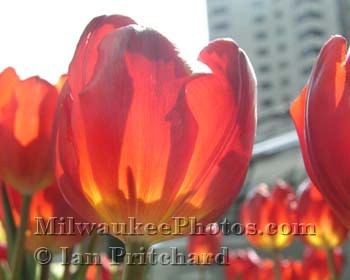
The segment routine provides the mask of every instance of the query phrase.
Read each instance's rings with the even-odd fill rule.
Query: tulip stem
[[[41,271],[40,280],[48,280],[50,275],[50,264],[48,263],[49,264],[45,264],[41,265]]]
[[[73,280],[78,279],[76,280],[84,279],[86,278],[87,268],[88,270],[88,265],[86,264],[81,264],[78,269],[74,274],[72,278]],[[87,253],[93,253],[94,250],[98,241],[98,236],[97,231],[94,231],[90,237],[90,240],[87,246]]]
[[[333,254],[333,250],[331,249],[326,249],[327,257],[328,264],[331,278],[329,279],[333,280],[337,280],[337,275],[335,265]]]
[[[27,227],[27,223],[29,215],[30,203],[31,203],[32,195],[24,194],[23,193],[22,200],[22,205],[20,215],[20,225],[18,231],[17,229],[16,238],[14,249],[14,252],[12,260],[12,272],[13,270],[12,280],[18,280],[22,279],[22,275],[21,275],[23,263],[24,263],[23,260],[25,248],[25,234]]]
[[[140,242],[129,242],[126,246],[126,254],[124,258],[124,267],[123,280],[141,280],[145,279],[145,269],[147,265],[147,256],[146,256],[149,246],[147,244]]]
[[[65,265],[62,280],[69,280],[71,275],[70,270],[70,264],[72,260],[73,248],[68,248],[67,253],[67,263],[69,263]]]
[[[280,258],[279,251],[277,249],[273,249],[272,254],[273,261],[274,263],[274,278],[275,280],[279,280],[283,279],[281,277],[280,262]]]

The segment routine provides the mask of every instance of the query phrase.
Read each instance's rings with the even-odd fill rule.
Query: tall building
[[[313,64],[322,46],[331,35],[341,33],[341,23],[339,19],[339,1],[350,2],[348,0],[212,0],[207,0],[207,6],[210,38],[230,37],[234,39],[246,52],[250,58],[256,72],[258,81],[258,125],[257,142],[294,129],[289,117],[289,107],[291,102],[298,94],[307,81]]]
[[[348,41],[349,39],[350,41],[350,0],[335,0],[338,1],[339,7],[339,17],[341,24],[342,35],[346,37]]]

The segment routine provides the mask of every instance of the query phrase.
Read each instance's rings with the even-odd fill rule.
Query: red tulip
[[[189,232],[189,227],[177,229],[173,217],[195,217],[204,224],[218,219],[229,207],[241,189],[251,155],[255,130],[255,77],[247,57],[232,40],[217,40],[206,46],[200,54],[199,60],[210,67],[211,73],[193,74],[188,65],[180,58],[176,49],[165,37],[153,30],[135,25],[132,19],[121,16],[103,16],[94,19],[84,31],[69,69],[67,82],[63,88],[57,114],[56,157],[56,174],[65,197],[85,218],[112,223],[128,223],[130,217],[134,217],[138,223],[151,223],[157,226],[168,222],[173,233],[179,230],[183,233]],[[141,239],[148,244],[176,237],[172,234],[146,234]],[[123,235],[119,238],[137,241],[140,237]],[[141,229],[141,234],[147,233]]]
[[[31,193],[48,185],[54,181],[54,175],[52,171],[52,129],[55,109],[57,98],[57,91],[55,87],[39,77],[32,77],[21,81],[12,68],[6,68],[0,75],[0,174],[4,181],[17,189],[23,193]]]
[[[260,266],[261,266],[261,260],[254,250],[250,249],[242,250],[229,254],[229,261],[228,259],[229,264],[224,267],[225,271],[226,280],[254,280],[258,279]]]
[[[302,235],[304,241],[313,246],[326,249],[334,248],[342,244],[346,240],[347,234],[347,228],[343,225],[317,189],[310,181],[306,181],[299,187],[298,194],[298,222],[301,224],[312,224],[315,228],[315,234],[310,234]]]
[[[0,262],[5,261],[9,260],[8,259],[7,256],[7,245],[4,243],[0,243]]]
[[[26,234],[26,248],[33,252],[40,247],[45,247],[56,252],[61,250],[61,247],[71,247],[87,236],[86,232],[81,233],[80,227],[75,224],[87,222],[75,214],[75,211],[69,206],[63,198],[56,183],[45,188],[34,193],[31,201]],[[20,225],[20,212],[22,201],[20,193],[11,187],[6,187],[16,226]]]
[[[267,250],[277,250],[288,246],[293,239],[293,234],[285,234],[291,231],[296,220],[296,197],[294,191],[287,183],[281,181],[275,185],[271,192],[268,190],[268,186],[265,183],[260,185],[248,195],[247,200],[243,203],[240,214],[241,223],[246,226],[246,236],[253,246]],[[249,224],[254,224],[256,228],[261,234],[255,231],[250,232],[250,228]]]
[[[327,256],[325,251],[320,249],[314,249],[310,247],[305,250],[303,258],[303,263],[304,279],[313,280],[332,280],[331,275],[327,261]],[[336,273],[339,278],[342,272],[343,260],[342,249],[339,247],[334,251],[333,256],[335,265]]]
[[[3,213],[2,209],[0,209],[0,244],[0,261],[7,261],[7,252],[6,235],[5,230],[3,225],[1,221],[3,218]]]
[[[63,88],[64,85],[67,80],[67,74],[63,74],[65,75],[61,75],[61,76],[57,82],[55,86],[56,86],[57,92],[60,93]]]
[[[188,253],[194,255],[195,263],[200,264],[210,264],[215,262],[215,257],[220,251],[223,236],[221,232],[219,232],[219,226],[216,224],[212,224],[210,229],[206,230],[204,234],[200,234],[190,235],[188,242]]]
[[[350,111],[348,77],[349,61],[349,57],[346,53],[346,39],[339,36],[334,36],[324,46],[312,71],[308,83],[303,90],[301,94],[293,103],[291,107],[291,114],[297,130],[305,164],[309,176],[346,226],[350,226],[350,194],[349,190],[350,180],[349,172],[350,160],[350,127],[349,117]]]
[[[302,267],[302,263],[300,261],[292,260],[282,260],[281,262],[280,260],[280,265],[279,269],[280,269],[281,280],[305,280],[302,275],[303,273]],[[259,277],[253,279],[266,280],[271,280],[275,279],[274,274],[274,263],[272,260],[266,259],[268,260],[264,260],[259,273]]]

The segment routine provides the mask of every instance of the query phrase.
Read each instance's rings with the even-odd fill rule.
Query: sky
[[[131,17],[139,24],[154,28],[165,36],[177,46],[185,59],[191,63],[196,60],[199,52],[208,42],[208,36],[205,0],[84,0],[62,0],[58,1],[54,0],[26,0],[0,0],[0,71],[9,66],[14,67],[22,79],[36,75],[55,83],[60,75],[66,72],[79,38],[85,27],[92,18],[101,15],[121,14]]]

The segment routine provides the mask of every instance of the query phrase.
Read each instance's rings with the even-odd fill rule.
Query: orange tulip
[[[109,260],[107,255],[105,254],[101,254],[101,264],[95,264],[89,265],[86,276],[86,280],[93,280],[97,279],[104,280],[112,280],[112,274],[110,260]],[[116,278],[119,279],[119,278],[120,277]]]
[[[141,241],[148,244],[176,237],[172,233],[179,231],[186,234],[191,229],[177,227],[174,217],[195,217],[204,224],[215,221],[227,210],[241,189],[251,155],[255,131],[255,99],[256,83],[253,70],[245,54],[232,40],[217,40],[206,46],[199,56],[199,60],[211,69],[211,73],[193,74],[190,68],[180,57],[175,47],[165,37],[153,30],[135,25],[132,19],[121,16],[103,16],[94,19],[84,31],[69,69],[67,82],[63,88],[57,114],[56,155],[56,175],[66,199],[85,217],[93,221],[102,221],[108,223],[128,223],[130,217],[134,217],[138,223],[151,223],[157,226],[166,222],[171,228],[170,234],[147,234],[142,227],[139,236],[123,235],[118,236],[126,241]]]
[[[273,251],[287,247],[293,239],[293,234],[284,234],[288,231],[291,231],[293,226],[292,224],[296,222],[296,205],[297,207],[296,197],[293,189],[286,183],[281,181],[275,185],[271,192],[268,190],[268,186],[265,183],[260,185],[248,195],[247,200],[243,203],[240,214],[241,223],[247,227],[246,237],[255,247]],[[256,229],[261,232],[256,233],[252,232],[248,232],[248,224],[255,224]]]
[[[342,244],[346,240],[347,234],[347,228],[343,225],[317,189],[316,186],[309,181],[305,181],[299,188],[298,193],[298,223],[311,224],[315,227],[316,232],[313,234],[302,235],[304,241],[310,245],[321,248],[328,249],[334,248]]]
[[[225,280],[254,280],[258,279],[260,266],[262,261],[261,260],[254,250],[250,249],[242,250],[229,254],[229,261],[228,259],[229,264],[224,267],[225,271]]]
[[[291,114],[297,130],[305,164],[308,174],[313,183],[314,183],[342,221],[346,226],[350,227],[350,194],[349,190],[350,180],[349,172],[350,160],[350,120],[349,116],[350,112],[348,75],[349,67],[349,55],[347,55],[346,39],[339,36],[334,36],[324,46],[312,71],[308,83],[304,88],[301,94],[293,103],[291,107]]]
[[[50,184],[54,181],[52,152],[52,130],[55,108],[58,95],[55,87],[39,77],[32,77],[25,80],[20,80],[13,68],[6,68],[0,75],[0,174],[4,181],[23,193],[29,194]]]
[[[57,252],[61,250],[61,247],[71,247],[87,236],[86,232],[81,233],[81,227],[77,226],[78,223],[84,223],[86,221],[79,217],[71,207],[67,203],[62,196],[56,183],[46,188],[38,191],[33,195],[30,207],[26,235],[26,248],[33,252],[40,247],[46,247],[52,251]],[[20,193],[11,187],[6,187],[15,222],[17,226],[20,224],[20,211],[22,200]],[[1,217],[2,221],[5,217]]]
[[[311,280],[332,280],[331,275],[327,261],[327,256],[325,251],[320,249],[315,249],[310,247],[305,250],[303,258],[303,267],[304,279]],[[333,257],[337,276],[340,277],[342,272],[343,262],[343,256],[342,251],[339,246],[335,251],[334,249]]]
[[[190,235],[188,242],[188,253],[193,254],[196,264],[210,264],[215,262],[215,257],[219,252],[221,247],[223,236],[219,229],[218,224],[212,224],[211,227],[214,227],[210,231],[208,230],[203,234]],[[220,232],[217,234],[211,234],[210,232],[215,233]]]

